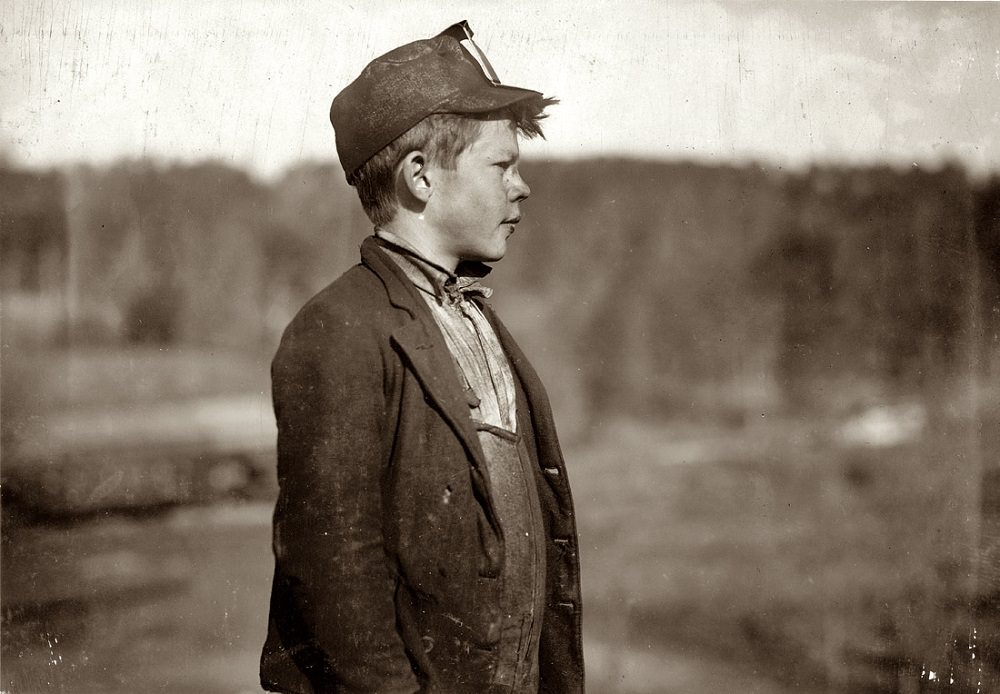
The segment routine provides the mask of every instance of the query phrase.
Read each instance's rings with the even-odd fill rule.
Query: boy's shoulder
[[[317,293],[304,304],[285,329],[277,356],[300,353],[304,350],[324,352],[353,345],[356,350],[381,335],[386,339],[396,326],[396,319],[383,282],[369,267],[358,263]]]

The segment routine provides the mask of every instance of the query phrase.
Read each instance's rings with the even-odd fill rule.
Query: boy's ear
[[[428,163],[427,158],[421,150],[415,150],[406,155],[400,162],[400,177],[411,195],[415,198],[426,203],[431,197],[433,190],[431,183],[427,176]]]

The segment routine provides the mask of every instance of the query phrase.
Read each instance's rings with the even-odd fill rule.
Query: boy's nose
[[[509,195],[512,201],[520,201],[525,199],[529,196],[531,192],[530,188],[518,172],[514,173]]]

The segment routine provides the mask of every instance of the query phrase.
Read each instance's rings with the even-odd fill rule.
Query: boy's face
[[[433,192],[424,211],[427,220],[436,233],[440,251],[457,261],[497,261],[506,254],[508,239],[520,218],[519,203],[530,194],[530,190],[518,173],[519,150],[515,128],[509,120],[490,120],[482,122],[479,137],[457,157],[453,170],[430,164],[428,173],[432,176]]]

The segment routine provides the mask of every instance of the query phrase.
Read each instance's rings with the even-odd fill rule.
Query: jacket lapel
[[[435,405],[475,459],[478,465],[482,465],[483,455],[469,412],[468,402],[461,392],[455,365],[441,337],[433,334],[416,320],[393,332],[393,341]]]
[[[391,339],[421,384],[436,408],[442,415],[462,442],[472,459],[474,465],[485,473],[485,457],[470,417],[468,402],[462,391],[454,361],[428,307],[399,267],[377,246],[372,237],[362,244],[362,261],[383,281],[391,304],[410,314],[411,320],[393,332]]]

